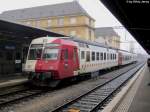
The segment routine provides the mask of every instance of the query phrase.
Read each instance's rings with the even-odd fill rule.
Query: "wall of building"
[[[120,37],[114,36],[110,37],[99,37],[96,39],[96,43],[97,42],[107,45],[111,47],[120,49]]]
[[[90,40],[94,41],[95,40],[94,31],[94,25],[95,27],[94,23],[95,21],[91,18],[87,16],[83,15],[67,15],[69,16],[65,16],[49,17],[33,19],[30,18],[25,20],[20,20],[21,23],[31,26],[35,27],[44,28],[48,30],[53,31],[59,33],[60,33],[70,36],[68,35],[76,36],[82,39]]]

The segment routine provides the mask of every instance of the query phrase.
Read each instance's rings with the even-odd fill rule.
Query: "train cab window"
[[[85,59],[85,52],[83,51],[81,51],[81,59]]]
[[[48,48],[47,48],[44,50],[43,57],[45,59],[50,60],[54,60],[58,59],[58,52],[59,50],[55,48],[56,49],[52,48],[54,49],[50,48],[52,49]]]
[[[35,60],[39,58],[41,58],[42,50],[42,48],[36,48],[34,49],[30,49],[28,59],[31,60]]]
[[[96,55],[96,60],[100,60],[99,57],[99,52],[97,52]]]
[[[104,60],[106,60],[106,53],[104,53]]]
[[[90,51],[87,51],[86,54],[86,61],[89,62],[90,60]]]
[[[92,52],[92,61],[95,61],[95,52]]]

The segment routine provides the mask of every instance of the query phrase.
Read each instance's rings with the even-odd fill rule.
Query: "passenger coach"
[[[33,40],[30,45],[26,62],[25,67],[25,72],[29,74],[29,78],[34,84],[39,85],[44,85],[55,86],[63,79],[74,77],[81,75],[86,75],[86,73],[96,73],[100,70],[117,66],[128,64],[133,62],[136,61],[135,58],[136,55],[122,50],[114,49],[103,45],[97,44],[99,43],[85,41],[74,38],[68,37],[64,38],[46,37],[42,37]]]

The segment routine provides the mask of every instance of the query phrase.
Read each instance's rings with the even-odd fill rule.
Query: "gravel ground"
[[[103,83],[107,80],[109,80],[113,77],[111,72],[106,74],[98,77],[93,78],[89,80],[83,81],[79,83],[63,88],[57,90],[51,91],[45,94],[34,98],[28,101],[22,102],[18,104],[13,104],[12,106],[6,107],[2,110],[0,110],[0,112],[42,112],[50,110],[48,111],[50,112],[57,107],[65,103],[70,101],[75,98],[76,98],[81,95],[85,93],[98,85]],[[118,74],[114,74],[114,76],[116,75]],[[132,66],[131,64],[130,66]],[[127,68],[126,66],[125,68]]]

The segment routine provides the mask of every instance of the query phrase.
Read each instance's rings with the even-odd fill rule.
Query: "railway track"
[[[27,99],[32,98],[43,93],[45,93],[52,90],[48,89],[50,90],[46,89],[46,90],[37,89],[25,88],[14,92],[11,92],[7,94],[0,94],[0,109],[3,109],[3,107],[7,107],[11,104],[15,104],[21,101],[21,102]],[[136,64],[134,65],[129,65],[132,67],[127,67],[127,68],[120,71],[123,71],[118,73],[117,71],[115,74],[116,76],[114,77],[118,77],[120,73],[121,74],[126,72],[126,71],[131,69],[135,67],[136,66],[138,65]],[[60,109],[64,106],[66,106],[64,105],[60,107],[55,110],[52,111],[55,112],[61,111]],[[75,101],[81,97],[85,95],[83,95],[73,101],[70,102],[66,104],[67,105],[71,105],[69,104]],[[111,79],[107,79],[105,80],[109,80]],[[95,90],[97,88],[96,86]],[[89,93],[88,91],[87,95]]]
[[[32,97],[43,93],[49,91],[49,90],[34,89],[28,88],[29,89],[25,88],[23,89],[21,89],[17,91],[13,92],[0,95],[0,109],[5,106],[16,102],[19,101],[24,100],[24,99]]]
[[[141,64],[125,72],[118,76],[107,82],[102,85],[96,87],[90,91],[67,103],[59,107],[58,108],[51,111],[48,112],[97,112],[96,111],[100,112],[101,108],[102,108],[103,104],[109,100],[110,100],[111,96],[131,78],[144,64]],[[47,112],[49,111],[45,111]]]

